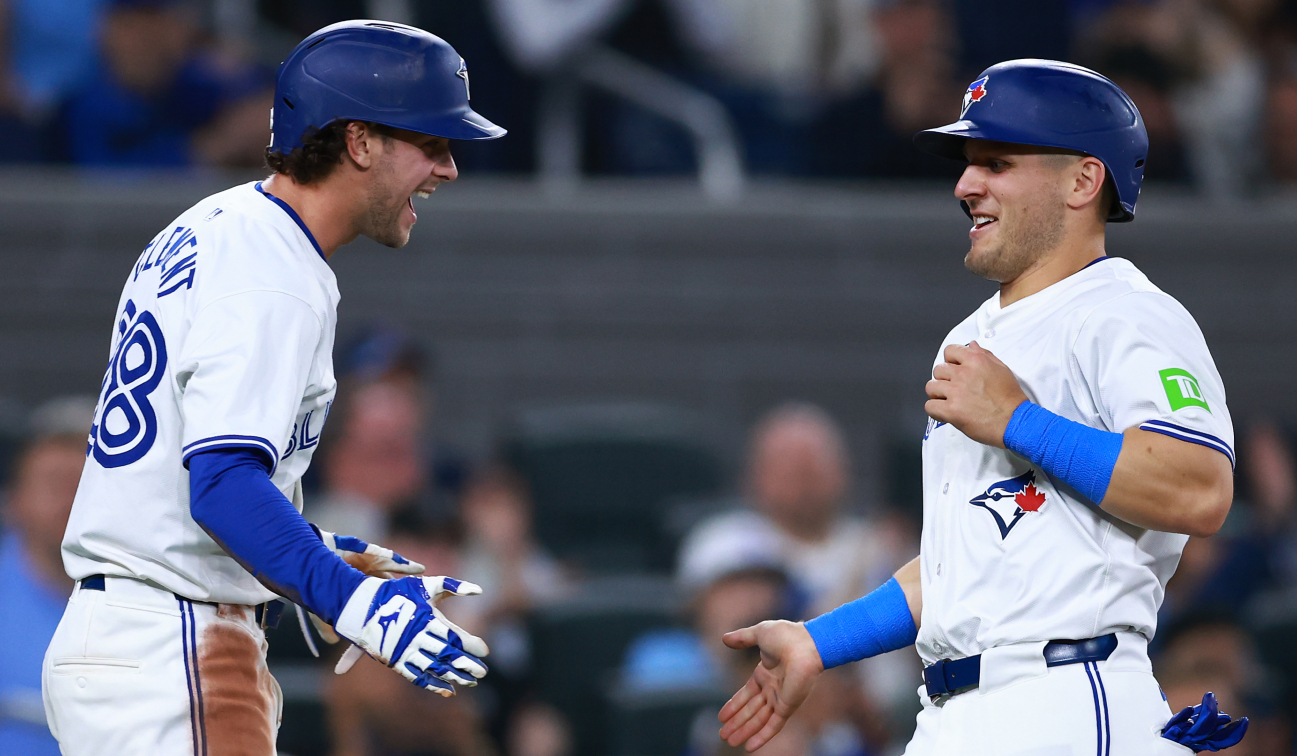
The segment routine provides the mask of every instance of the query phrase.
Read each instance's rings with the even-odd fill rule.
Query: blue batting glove
[[[411,577],[389,580],[369,577],[365,579],[348,600],[335,626],[337,633],[350,640],[366,653],[390,667],[415,684],[445,696],[454,695],[453,684],[471,688],[488,672],[482,658],[490,652],[484,640],[466,632],[445,617],[435,605],[436,601],[447,595],[467,596],[481,594],[480,586],[448,577]],[[345,668],[340,664],[337,672],[344,672]]]
[[[1212,692],[1206,692],[1201,704],[1184,708],[1169,720],[1162,732],[1163,737],[1191,748],[1196,752],[1207,751],[1215,752],[1234,745],[1241,741],[1246,733],[1249,721],[1246,716],[1234,721],[1227,714],[1219,712],[1217,700]]]

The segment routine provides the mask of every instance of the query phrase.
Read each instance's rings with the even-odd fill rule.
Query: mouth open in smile
[[[974,225],[970,231],[970,235],[975,235],[989,228],[994,224],[998,222],[998,218],[990,215],[976,213],[973,215]]]

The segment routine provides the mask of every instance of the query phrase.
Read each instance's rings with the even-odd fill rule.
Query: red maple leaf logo
[[[978,87],[975,89],[970,91],[969,95],[970,101],[975,102],[979,101],[986,93],[984,85]]]
[[[1023,510],[1027,512],[1033,512],[1038,511],[1040,507],[1045,501],[1045,494],[1037,489],[1033,484],[1028,484],[1022,492],[1018,493],[1015,497],[1015,503]]]

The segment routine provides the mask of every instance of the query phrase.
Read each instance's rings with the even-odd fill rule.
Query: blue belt
[[[977,687],[980,681],[980,655],[955,660],[941,660],[925,668],[922,674],[928,695],[934,700],[964,692]],[[1106,660],[1118,646],[1116,634],[1109,634],[1100,637],[1079,641],[1062,640],[1049,642],[1044,648],[1043,654],[1048,667]]]
[[[277,627],[285,606],[283,602],[277,599],[254,606],[254,618],[257,624],[263,629],[273,629]],[[106,576],[102,574],[95,574],[79,580],[82,590],[105,591]],[[178,599],[189,600],[174,593]],[[209,602],[195,602],[199,603],[211,603]]]

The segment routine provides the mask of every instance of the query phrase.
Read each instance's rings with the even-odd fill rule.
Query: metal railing
[[[581,180],[581,91],[584,86],[592,86],[623,98],[684,128],[692,138],[697,158],[699,184],[705,196],[719,203],[734,203],[743,194],[746,178],[740,145],[731,117],[720,101],[704,92],[606,46],[597,44],[577,55],[551,75],[543,92],[538,127],[538,162],[541,181],[548,191],[562,193],[572,192]]]

